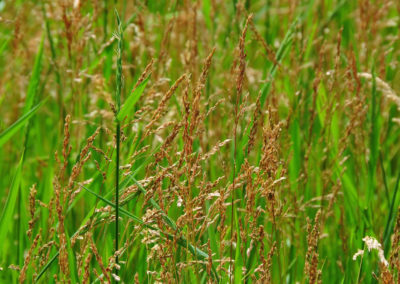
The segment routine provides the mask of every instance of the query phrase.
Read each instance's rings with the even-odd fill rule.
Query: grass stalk
[[[118,254],[119,246],[119,193],[120,159],[120,132],[121,132],[119,119],[117,117],[118,112],[120,111],[121,105],[122,81],[122,61],[123,39],[123,30],[121,22],[117,10],[115,10],[118,25],[116,35],[118,43],[117,52],[116,91],[115,97],[116,109],[115,121],[116,125],[116,157],[115,180],[115,199],[116,203],[115,208],[115,247],[115,262],[117,267],[119,266],[119,258]],[[119,269],[115,268],[115,275],[119,275]]]
[[[119,248],[119,175],[120,153],[120,124],[121,123],[117,122],[116,129],[116,166],[115,175],[116,173],[115,180],[115,192],[116,208],[115,213],[116,211],[115,231],[116,231],[115,236],[115,251],[117,252]],[[116,264],[118,265],[119,262],[118,255],[116,255]],[[118,275],[118,271],[116,268],[115,274]]]

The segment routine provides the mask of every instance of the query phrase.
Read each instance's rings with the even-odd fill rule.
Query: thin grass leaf
[[[383,243],[384,247],[385,255],[387,255],[389,246],[390,244],[390,236],[393,230],[395,218],[394,210],[397,197],[397,193],[399,188],[400,178],[400,173],[399,173],[397,178],[396,183],[391,202],[387,221],[384,232],[383,238],[384,242]]]
[[[50,267],[52,265],[59,255],[59,252],[57,252],[46,264],[36,277],[35,280],[36,283],[44,274]]]
[[[120,208],[120,212],[128,217],[132,219],[136,222],[147,227],[148,228],[153,230],[157,230],[156,228],[149,225],[145,223],[139,218],[135,216],[129,212],[122,208]],[[100,195],[91,190],[86,187],[82,185],[79,186],[81,187],[87,191],[92,194],[105,203],[109,205],[114,208],[116,207],[115,204],[108,200],[104,198]]]
[[[5,40],[1,46],[0,47],[0,55],[3,53],[7,46],[10,40],[10,38],[6,40]]]
[[[280,64],[283,60],[292,43],[295,31],[297,25],[300,20],[300,15],[291,25],[284,38],[276,54],[276,58],[275,59],[278,64]],[[267,76],[266,81],[262,86],[261,89],[261,97],[260,99],[262,107],[265,105],[266,98],[270,91],[272,82],[276,74],[278,68],[277,64],[273,64],[270,69]]]
[[[43,52],[44,37],[43,36],[38,50],[38,51],[36,55],[33,69],[28,86],[27,92],[25,100],[25,104],[23,112],[24,114],[26,113],[32,108],[37,91],[40,80],[40,76],[42,64]]]
[[[37,111],[47,100],[48,99],[46,99],[41,102],[35,106],[28,112],[26,113],[21,117],[13,124],[5,130],[0,134],[0,147],[4,145],[12,136],[16,134],[18,130],[26,124],[29,120]]]
[[[120,126],[120,122],[117,117],[116,121],[116,158],[115,181],[115,204],[116,202],[115,211],[115,236],[114,240],[115,244],[115,251],[116,253],[119,249],[119,195],[120,157],[120,144],[121,140],[120,137],[121,131]],[[123,41],[123,33],[122,24],[119,17],[118,11],[115,8],[115,12],[118,26],[116,34],[117,39],[118,43],[117,54],[116,91],[116,96],[115,94],[117,112],[121,111],[120,110],[121,104],[122,82],[122,63]],[[116,265],[119,265],[119,257],[120,256],[116,255]],[[118,277],[119,270],[115,269],[115,273]]]
[[[12,182],[2,214],[0,218],[0,224],[1,228],[0,233],[0,240],[5,240],[6,235],[13,226],[14,221],[13,216],[18,195],[18,191],[21,181],[21,175],[23,160],[23,155],[22,155],[19,163],[13,178]],[[6,253],[2,253],[3,258],[7,256]]]
[[[68,264],[70,269],[70,273],[69,277],[71,281],[72,279],[72,283],[78,283],[77,279],[79,279],[77,270],[77,266],[75,254],[72,247],[71,243],[71,239],[68,234],[69,233],[65,232],[66,234],[67,243],[68,259]]]
[[[241,249],[241,245],[240,234],[237,234],[237,240],[236,244],[235,253],[234,279],[234,283],[242,283],[242,275],[243,261],[242,256],[240,251]],[[235,215],[236,231],[239,232],[240,232],[239,223],[237,215],[237,211],[235,211]]]
[[[118,121],[122,121],[125,117],[129,115],[142,94],[148,82],[149,78],[148,76],[140,85],[135,88],[126,101],[117,115],[117,119]]]
[[[176,230],[176,225],[174,221],[166,214],[162,210],[161,208],[156,201],[152,198],[149,199],[151,200],[149,200],[152,206],[161,212],[163,217],[166,222],[172,229]],[[145,196],[147,192],[139,182],[132,176],[128,177],[136,184],[141,192],[142,192]]]
[[[122,63],[123,41],[123,33],[122,24],[117,10],[115,8],[115,13],[117,20],[117,30],[114,34],[114,35],[117,39],[118,44],[116,52],[117,52],[117,62],[116,79],[116,83],[115,100],[116,106],[118,113],[120,110],[121,101],[122,83]]]

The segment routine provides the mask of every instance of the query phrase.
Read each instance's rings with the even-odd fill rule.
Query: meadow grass
[[[0,2],[0,197],[0,283],[395,283],[400,281],[399,155],[400,121],[399,47],[400,5],[397,1],[375,0],[276,1],[264,0],[201,1],[175,0],[150,1],[68,0],[4,1]]]

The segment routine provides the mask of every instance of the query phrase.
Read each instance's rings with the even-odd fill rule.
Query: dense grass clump
[[[295,283],[394,283],[400,281],[400,196],[398,192],[400,179],[400,76],[400,2],[378,0],[272,1],[268,0],[136,1],[63,0],[17,1],[0,1],[0,243],[0,283],[9,283]]]

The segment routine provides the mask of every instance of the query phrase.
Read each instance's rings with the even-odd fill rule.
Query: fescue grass
[[[119,265],[119,258],[118,254],[119,246],[119,196],[120,156],[120,135],[121,131],[120,126],[120,122],[118,118],[118,114],[121,108],[121,94],[123,85],[122,84],[122,70],[123,36],[122,25],[117,11],[115,11],[118,26],[117,29],[116,36],[118,44],[117,51],[117,58],[116,91],[115,97],[116,111],[115,117],[116,123],[116,150],[115,189],[115,247],[115,261],[116,265]],[[116,269],[114,274],[118,276],[118,269]]]
[[[174,1],[42,0],[40,1],[0,1],[0,177],[0,283],[7,283],[308,283],[397,283],[400,278],[400,219],[399,215],[400,147],[399,22],[400,5],[395,1],[340,0],[308,1],[232,0]]]

